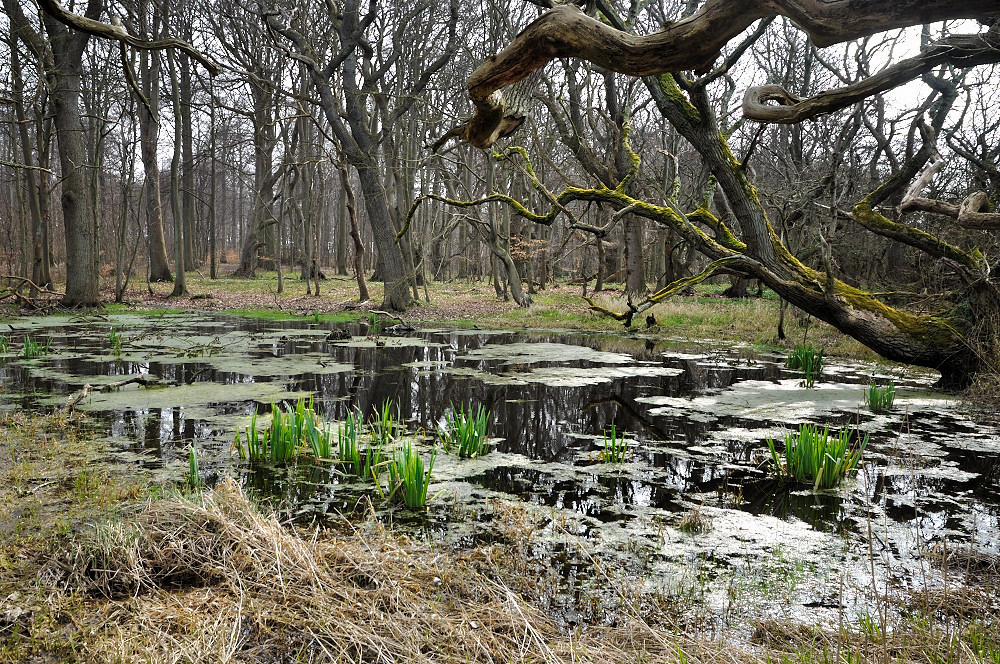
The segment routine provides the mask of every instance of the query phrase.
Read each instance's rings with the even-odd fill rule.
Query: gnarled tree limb
[[[950,217],[956,219],[959,225],[964,228],[978,230],[1000,230],[1000,213],[993,212],[986,192],[978,191],[969,195],[958,205],[938,200],[918,197],[905,200],[900,207],[901,212],[923,211]]]
[[[216,63],[186,42],[180,39],[170,38],[148,41],[141,39],[130,34],[120,25],[107,24],[66,10],[58,0],[36,0],[42,10],[59,21],[72,28],[99,37],[118,41],[143,50],[161,50],[172,48],[179,50],[203,65],[212,76],[219,74],[219,67]]]
[[[487,147],[511,130],[512,123],[520,121],[508,108],[501,89],[524,78],[553,59],[567,57],[585,59],[601,67],[627,75],[642,76],[693,69],[704,69],[714,61],[723,46],[760,18],[782,15],[794,20],[818,46],[825,46],[885,30],[951,18],[979,18],[1000,15],[1000,5],[994,0],[970,0],[960,3],[943,0],[872,0],[860,11],[854,8],[850,0],[709,0],[700,10],[687,19],[669,24],[661,31],[650,35],[638,36],[621,31],[587,15],[575,6],[561,5],[548,12],[527,27],[501,52],[489,58],[473,72],[468,81],[469,96],[475,107],[475,114],[461,129],[462,138],[479,147]]]
[[[932,45],[919,55],[896,63],[853,85],[826,91],[805,99],[795,97],[776,84],[750,87],[744,96],[743,111],[746,118],[767,123],[796,123],[845,108],[865,99],[913,80],[943,64],[949,64],[964,67],[1000,62],[1000,43],[988,35],[958,35],[946,38]],[[775,100],[779,105],[769,104]]]

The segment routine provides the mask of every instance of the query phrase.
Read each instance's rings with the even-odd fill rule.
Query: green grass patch
[[[788,432],[785,436],[785,463],[782,463],[776,449],[776,442],[771,438],[766,439],[771,456],[772,470],[781,477],[801,483],[813,485],[814,490],[831,488],[839,484],[844,477],[856,468],[869,439],[869,435],[846,427],[835,435],[831,435],[828,426],[821,429],[816,425],[802,424],[797,432]],[[857,441],[856,445],[851,444],[852,439]]]
[[[438,432],[438,437],[447,452],[456,454],[461,458],[470,458],[477,457],[487,454],[490,448],[486,435],[491,413],[480,404],[474,410],[470,403],[467,410],[463,403],[457,408],[452,404],[450,409],[446,415],[445,427]]]

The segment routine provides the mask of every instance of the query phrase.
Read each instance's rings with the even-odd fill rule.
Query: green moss
[[[263,308],[234,308],[224,310],[223,313],[246,318],[275,321],[304,321],[320,323],[337,323],[354,322],[358,320],[357,314],[345,312],[333,313],[307,314],[303,315],[275,309]]]
[[[873,231],[891,238],[897,238],[931,254],[947,258],[977,273],[982,271],[984,265],[981,252],[977,255],[973,253],[967,253],[956,247],[943,241],[935,236],[915,228],[895,222],[874,210],[871,202],[877,191],[856,204],[852,210],[852,215],[860,224]]]
[[[671,74],[660,74],[657,78],[660,89],[667,98],[686,118],[693,125],[701,124],[702,119],[700,114],[687,98],[679,87]]]
[[[907,337],[915,341],[929,345],[951,345],[958,341],[964,326],[957,319],[934,316],[918,316],[889,307],[868,293],[852,287],[839,281],[834,281],[834,294],[855,309],[870,312],[886,318],[901,332]]]
[[[705,206],[698,208],[692,212],[688,213],[688,217],[693,220],[700,221],[714,230],[717,241],[725,247],[734,251],[741,252],[745,251],[746,245],[736,237],[728,227],[713,215],[710,212]]]

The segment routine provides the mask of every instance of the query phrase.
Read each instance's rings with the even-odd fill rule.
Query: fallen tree
[[[796,122],[851,105],[919,77],[942,64],[962,68],[1000,62],[1000,6],[991,1],[898,3],[884,0],[867,3],[864,12],[849,10],[847,1],[785,0],[738,3],[710,0],[689,18],[669,24],[652,36],[633,36],[605,0],[597,1],[598,19],[571,5],[556,6],[525,29],[503,51],[487,59],[467,80],[475,115],[449,133],[483,149],[516,130],[525,119],[519,107],[508,108],[504,91],[555,58],[581,58],[623,74],[641,76],[658,110],[698,153],[724,194],[739,229],[737,234],[704,206],[684,213],[671,200],[657,204],[628,197],[622,187],[568,188],[552,199],[552,208],[544,215],[531,212],[505,195],[495,194],[475,202],[447,201],[461,205],[500,200],[512,205],[517,213],[539,223],[549,223],[575,200],[598,201],[668,226],[691,241],[711,262],[701,274],[674,282],[623,312],[602,311],[627,322],[664,298],[720,271],[759,279],[787,301],[867,345],[887,359],[937,369],[943,386],[964,387],[977,372],[998,370],[997,340],[1000,336],[1000,294],[990,263],[977,248],[966,250],[892,216],[884,205],[920,174],[936,151],[935,141],[954,96],[943,95],[930,121],[915,121],[923,143],[897,171],[844,215],[869,231],[918,250],[951,269],[961,286],[935,311],[907,312],[835,276],[825,238],[822,268],[807,267],[790,252],[774,230],[745,165],[735,158],[721,129],[707,91],[708,84],[733,65],[740,52],[711,71],[722,47],[759,19],[780,14],[793,20],[819,45],[828,45],[895,28],[954,18],[976,18],[993,24],[980,34],[954,35],[925,47],[919,55],[893,64],[863,82],[802,99],[774,85],[749,89],[744,100],[744,117],[764,123]],[[996,217],[981,196],[956,208],[953,217],[979,228],[994,227]],[[950,214],[951,208],[911,201],[908,208]],[[700,79],[679,74],[694,69]],[[574,220],[575,228],[588,229]]]

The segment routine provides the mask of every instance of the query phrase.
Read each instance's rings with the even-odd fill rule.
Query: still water
[[[21,319],[7,323],[8,352],[0,356],[0,409],[50,409],[63,406],[89,384],[93,389],[75,407],[91,414],[108,463],[132,465],[136,471],[176,482],[184,478],[189,443],[195,442],[207,482],[235,475],[256,495],[302,522],[336,522],[374,498],[381,519],[446,546],[471,546],[504,536],[490,525],[516,505],[533,523],[531,555],[548,560],[567,592],[558,607],[568,624],[590,617],[572,601],[573,589],[588,584],[587,568],[599,560],[633,579],[648,596],[690,599],[691,611],[735,622],[753,616],[795,617],[805,621],[857,620],[871,610],[876,593],[916,591],[956,581],[932,561],[935,550],[963,550],[989,556],[1000,554],[1000,434],[995,424],[930,386],[936,376],[905,368],[841,363],[828,366],[814,388],[806,389],[777,355],[712,343],[677,345],[637,337],[544,331],[418,329],[398,336],[360,326],[318,326],[308,320],[273,322],[197,314]],[[482,405],[491,412],[493,452],[477,460],[438,454],[426,512],[382,507],[365,484],[338,471],[336,464],[301,461],[278,467],[250,465],[232,452],[233,435],[248,424],[251,413],[310,397],[326,421],[343,420],[351,408],[367,414],[391,399],[427,455],[447,410],[457,404]],[[802,423],[859,427],[871,436],[860,473],[837,489],[819,493],[778,482],[767,473],[767,437],[779,438]],[[863,389],[873,377],[882,383],[892,377],[898,390],[895,410],[875,416],[862,405]],[[625,432],[630,452],[623,464],[601,464],[598,456],[609,425]],[[139,374],[155,377],[159,385],[102,392],[99,387]],[[26,338],[49,343],[48,352],[32,360],[20,354]],[[706,526],[696,533],[680,526],[694,510]]]

